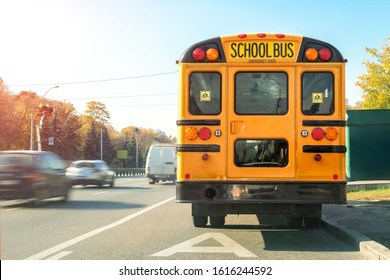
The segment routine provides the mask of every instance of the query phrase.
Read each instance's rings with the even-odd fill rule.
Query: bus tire
[[[304,219],[304,223],[306,227],[311,229],[315,228],[319,228],[321,225],[321,221],[322,223],[321,217],[305,217]]]
[[[220,228],[224,226],[225,222],[225,216],[210,216],[210,221],[211,227],[216,228]]]
[[[208,221],[208,217],[206,216],[193,216],[193,225],[196,227],[204,227],[206,226]]]

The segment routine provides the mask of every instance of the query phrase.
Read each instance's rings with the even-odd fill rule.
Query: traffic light
[[[47,105],[40,104],[38,108],[39,109],[37,115],[38,116],[42,117],[43,116],[48,116],[52,114],[53,112],[53,107],[50,107],[47,103]]]

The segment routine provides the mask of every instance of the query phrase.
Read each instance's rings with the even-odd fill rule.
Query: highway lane
[[[73,189],[70,201],[63,203],[56,201],[49,201],[40,208],[31,207],[27,204],[13,204],[1,207],[1,259],[26,259],[117,260],[214,259],[266,259],[270,260],[291,259],[301,260],[310,259],[323,259],[340,260],[365,259],[365,257],[353,248],[322,229],[309,230],[304,228],[297,230],[270,229],[260,225],[255,215],[229,215],[226,220],[226,226],[221,229],[209,228],[194,228],[191,219],[191,208],[189,204],[179,204],[174,202],[175,186],[169,183],[149,185],[146,178],[136,177],[117,179],[116,186],[112,188],[82,187],[78,186]]]

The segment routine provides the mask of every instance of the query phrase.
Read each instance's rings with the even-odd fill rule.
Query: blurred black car
[[[54,153],[45,151],[29,151],[0,151],[0,199],[26,199],[33,198],[36,205],[40,205],[42,200],[54,197],[62,197],[63,202],[68,199],[71,185],[69,180],[66,175],[66,164],[59,156]]]
[[[105,161],[101,160],[79,160],[71,163],[71,165],[66,169],[66,174],[71,181],[73,185],[96,185],[101,187],[107,183],[112,188],[114,186],[115,172],[111,170],[108,166]]]

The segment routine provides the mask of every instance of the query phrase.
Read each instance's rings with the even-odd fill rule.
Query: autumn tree
[[[13,117],[13,99],[7,86],[6,86],[3,81],[0,77],[0,109],[2,113],[0,115],[0,123],[2,126],[0,138],[0,150],[7,150],[11,148],[12,141],[14,140],[17,135],[15,130],[14,132]]]
[[[110,164],[114,158],[114,151],[108,131],[107,127],[110,119],[110,115],[104,104],[100,102],[92,101],[87,103],[87,108],[84,117],[85,123],[86,136],[84,144],[83,153],[85,159],[99,159],[103,156],[103,160]]]
[[[362,101],[358,104],[361,109],[390,109],[390,37],[389,37],[386,44],[382,45],[381,50],[374,48],[366,48],[366,50],[374,59],[374,61],[365,61],[362,63],[366,66],[367,72],[359,77],[356,83],[363,91]]]
[[[81,129],[82,125],[81,117],[77,113],[75,107],[70,103],[51,101],[54,110],[52,116],[51,116],[45,120],[42,130],[41,137],[44,141],[42,143],[42,149],[52,151],[56,153],[65,159],[72,160],[80,158],[82,151],[80,144],[82,141]],[[53,142],[49,145],[49,138],[53,138]]]

